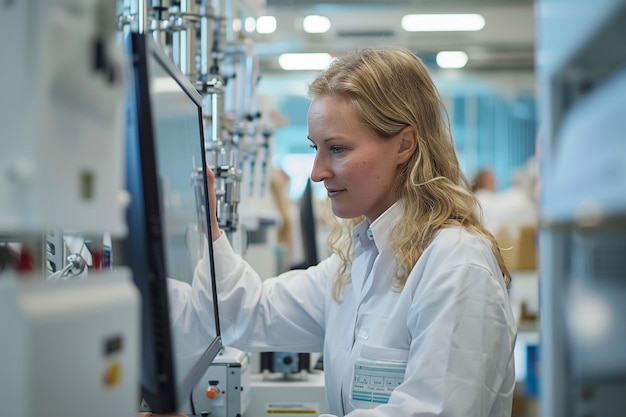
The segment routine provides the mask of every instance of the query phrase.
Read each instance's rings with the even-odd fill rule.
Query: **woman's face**
[[[353,218],[364,215],[371,223],[396,201],[393,191],[397,168],[407,157],[402,157],[400,134],[388,141],[381,140],[358,119],[355,111],[348,100],[331,96],[320,96],[313,99],[308,112],[308,136],[316,153],[314,164],[311,175],[312,181],[324,183],[332,205],[333,212],[340,218]]]

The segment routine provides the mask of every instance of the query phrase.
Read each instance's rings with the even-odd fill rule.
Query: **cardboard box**
[[[502,227],[496,235],[496,238],[501,249],[505,263],[510,271],[521,270],[535,270],[537,267],[537,247],[536,243],[537,227],[534,225],[523,225],[525,226],[507,227]]]

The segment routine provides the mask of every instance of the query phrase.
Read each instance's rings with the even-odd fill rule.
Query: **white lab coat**
[[[516,337],[516,327],[503,277],[487,241],[458,228],[443,229],[425,251],[412,270],[402,292],[393,291],[391,283],[396,264],[389,242],[391,225],[402,214],[402,204],[397,203],[369,226],[374,240],[368,238],[368,224],[364,221],[352,231],[356,256],[351,268],[352,282],[346,289],[343,303],[337,304],[331,298],[331,285],[339,264],[338,256],[334,255],[305,271],[291,271],[263,282],[249,265],[233,250],[223,234],[214,244],[221,327],[224,344],[246,351],[323,352],[328,411],[338,416],[363,417],[418,417],[435,416],[464,417],[510,417],[513,392],[515,384],[513,351]],[[211,338],[212,312],[208,261],[204,260],[198,265],[191,289],[178,288],[175,327],[187,334],[186,348],[201,350],[207,338]],[[373,386],[356,385],[355,378],[362,382],[362,372],[369,372],[370,383],[393,385],[395,371],[395,387],[390,395],[372,396]]]

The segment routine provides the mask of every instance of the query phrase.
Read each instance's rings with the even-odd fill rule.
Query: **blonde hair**
[[[471,233],[487,239],[508,285],[511,278],[495,239],[481,223],[476,213],[477,200],[470,190],[469,182],[460,170],[449,126],[449,119],[443,102],[425,66],[417,56],[407,49],[399,47],[377,47],[360,49],[341,57],[315,79],[309,87],[309,96],[314,97],[328,95],[348,98],[361,121],[383,141],[391,139],[407,126],[411,126],[416,133],[417,148],[410,159],[399,167],[393,191],[404,204],[404,214],[392,231],[392,248],[397,254],[399,268],[396,272],[394,288],[399,291],[404,287],[410,271],[441,228],[459,226]],[[349,270],[354,252],[349,230],[361,221],[363,217],[349,220],[336,219],[328,238],[329,251],[338,255],[341,261],[337,277],[333,284],[333,298],[340,303],[346,285],[351,281]]]

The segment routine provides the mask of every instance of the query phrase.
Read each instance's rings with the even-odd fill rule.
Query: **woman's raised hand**
[[[215,176],[213,172],[209,166],[207,166],[207,179],[208,195],[209,205],[212,236],[213,241],[217,240],[220,236],[221,232],[219,228],[219,224],[217,218],[217,200],[215,188]]]

